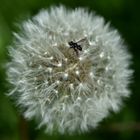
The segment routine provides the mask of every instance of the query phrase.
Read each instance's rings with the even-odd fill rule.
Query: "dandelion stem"
[[[29,140],[28,130],[28,126],[27,121],[22,117],[24,116],[20,116],[19,125],[19,129],[20,133],[19,131],[20,135],[20,139],[23,140]]]

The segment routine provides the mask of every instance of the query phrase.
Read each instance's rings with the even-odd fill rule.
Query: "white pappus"
[[[110,28],[110,24],[106,24],[103,18],[82,8],[78,8],[73,10],[67,9],[64,6],[52,7],[48,10],[43,10],[30,20],[24,21],[21,25],[21,33],[14,33],[15,37],[14,43],[9,48],[9,53],[11,60],[7,65],[7,73],[8,81],[14,86],[9,95],[15,97],[16,103],[25,111],[23,111],[25,118],[30,119],[36,118],[40,126],[46,126],[46,130],[49,134],[55,131],[55,130],[62,134],[65,133],[84,132],[96,127],[100,121],[108,115],[110,111],[117,112],[120,108],[120,106],[124,97],[128,97],[130,93],[128,86],[133,71],[129,68],[131,56],[128,52],[117,30]]]

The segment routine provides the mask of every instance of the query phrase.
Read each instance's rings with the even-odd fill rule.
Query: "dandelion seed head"
[[[36,118],[39,123],[39,126],[46,126],[46,130],[49,134],[56,130],[61,133],[65,133],[84,132],[96,127],[100,121],[108,115],[110,111],[117,112],[120,108],[123,97],[128,97],[130,93],[128,86],[133,71],[129,68],[131,56],[128,52],[126,47],[122,42],[122,40],[119,34],[115,29],[111,29],[109,25],[105,23],[103,18],[87,11],[85,9],[79,8],[72,10],[67,9],[62,6],[58,7],[53,7],[48,10],[43,10],[31,19],[22,23],[22,30],[20,34],[15,33],[15,44],[9,48],[9,53],[11,57],[11,61],[7,65],[7,70],[8,80],[13,86],[13,90],[8,94],[11,96],[16,97],[16,101],[20,107],[24,108],[24,113],[25,118],[30,119]],[[71,40],[82,48],[82,51],[77,48],[73,48],[68,44]]]

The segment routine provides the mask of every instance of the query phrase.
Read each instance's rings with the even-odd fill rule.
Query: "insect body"
[[[87,38],[84,38],[76,42],[72,41],[68,42],[68,43],[71,49],[72,47],[76,53],[77,57],[79,55],[79,51],[82,51],[82,46],[87,46],[88,45],[88,41]]]
[[[82,51],[82,49],[81,45],[80,45],[76,42],[71,41],[67,43],[70,45],[70,48],[73,48],[77,55],[79,54],[78,51]]]

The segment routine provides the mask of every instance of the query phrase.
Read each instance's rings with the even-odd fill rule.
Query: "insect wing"
[[[88,38],[84,38],[76,42],[78,45],[83,46],[88,46],[89,44],[88,40],[86,39]]]
[[[81,45],[77,45],[77,49],[81,51],[82,51],[82,49]]]

